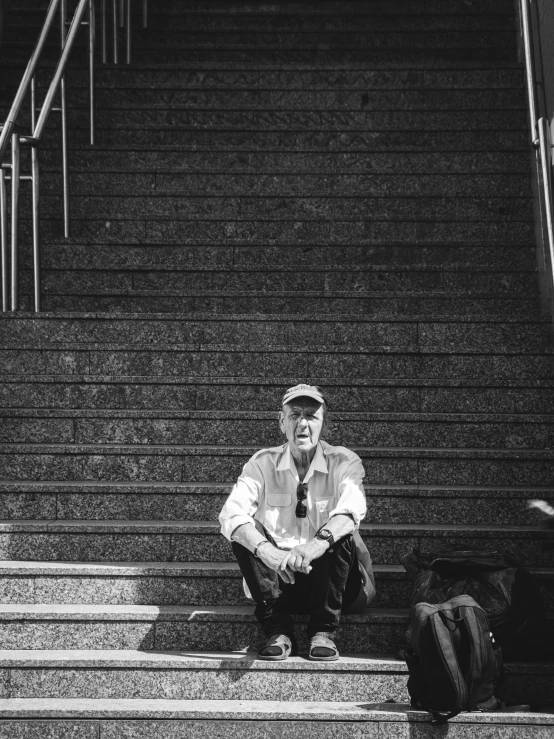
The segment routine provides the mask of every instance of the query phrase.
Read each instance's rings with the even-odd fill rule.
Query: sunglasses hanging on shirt
[[[307,499],[307,493],[308,487],[307,483],[298,483],[296,494],[297,494],[297,504],[295,513],[297,518],[306,518],[307,514],[307,507],[304,501]]]

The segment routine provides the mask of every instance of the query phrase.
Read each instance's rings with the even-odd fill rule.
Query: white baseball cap
[[[308,397],[313,399],[320,403],[326,403],[325,398],[319,387],[306,384],[299,384],[286,390],[282,400],[282,405],[284,405],[299,397]]]

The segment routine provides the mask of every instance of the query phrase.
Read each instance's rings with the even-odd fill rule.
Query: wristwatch
[[[315,538],[317,538],[321,540],[325,541],[329,544],[330,548],[335,542],[332,532],[328,529],[322,528],[315,534]]]

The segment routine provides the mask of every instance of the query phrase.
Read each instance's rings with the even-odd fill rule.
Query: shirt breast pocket
[[[329,512],[331,509],[332,498],[315,498],[315,505],[317,513],[317,522],[318,528],[329,521]]]
[[[267,497],[267,502],[269,507],[277,507],[279,508],[291,506],[292,498],[291,494],[274,493],[270,493]]]

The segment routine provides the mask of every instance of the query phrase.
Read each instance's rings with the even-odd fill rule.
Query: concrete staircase
[[[72,71],[72,239],[61,238],[58,133],[52,125],[52,149],[43,153],[44,313],[4,315],[1,322],[0,501],[0,737],[172,737],[343,737],[436,736],[425,714],[406,711],[406,667],[395,656],[403,643],[411,585],[398,560],[413,547],[499,549],[521,558],[536,574],[549,608],[554,608],[552,537],[539,530],[525,500],[553,495],[554,382],[548,324],[541,318],[535,262],[523,71],[516,61],[516,28],[510,0],[395,0],[256,3],[166,1],[153,7],[150,28],[136,37],[133,67],[106,67],[99,72],[98,147],[87,147],[86,76],[80,59]],[[280,665],[254,659],[259,636],[230,548],[218,533],[217,514],[244,461],[261,446],[280,443],[275,414],[284,388],[304,380],[325,386],[335,417],[329,440],[355,448],[366,465],[369,514],[361,530],[377,565],[378,600],[368,613],[344,617],[338,642],[344,656],[335,664],[309,663],[302,655]],[[553,730],[553,713],[464,715],[452,723],[449,736],[546,738]],[[538,706],[554,702],[554,665],[534,660],[508,664],[508,698]],[[5,53],[14,81],[41,14],[20,2],[8,18]],[[23,222],[23,308],[30,308],[29,220]]]

